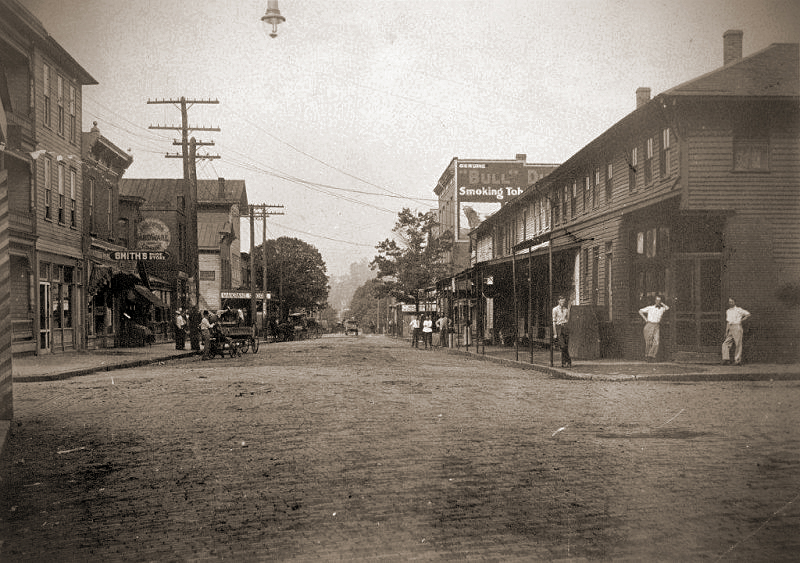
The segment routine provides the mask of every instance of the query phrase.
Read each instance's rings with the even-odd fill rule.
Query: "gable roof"
[[[177,178],[141,179],[129,178],[123,178],[120,182],[120,195],[143,197],[148,203],[163,202],[174,202],[178,194],[182,193],[184,179]],[[238,204],[242,206],[247,206],[247,200],[245,180],[198,180],[198,204]],[[220,194],[220,183],[224,184],[224,193]]]
[[[662,95],[677,96],[756,96],[787,97],[800,95],[800,45],[796,43],[775,43],[762,50],[663,92]]]
[[[221,178],[213,180],[202,180],[198,179],[198,202],[204,204],[234,204],[247,205],[246,185],[244,180],[232,180]]]
[[[168,202],[174,205],[177,199],[177,195],[182,193],[182,189],[183,179],[140,179],[122,178],[119,183],[120,195],[127,196],[135,196],[144,198],[146,202],[152,204],[158,202]]]

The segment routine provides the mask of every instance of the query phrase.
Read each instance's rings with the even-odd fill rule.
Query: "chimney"
[[[636,89],[636,107],[637,109],[650,101],[651,89],[647,87],[641,87]]]
[[[219,178],[218,179],[218,195],[219,199],[225,199],[225,179],[221,177]]]
[[[728,30],[723,35],[723,46],[724,66],[742,59],[743,34],[743,31],[739,30]]]
[[[516,155],[516,160],[525,162],[527,159],[527,154],[523,153],[519,153],[517,154]]]

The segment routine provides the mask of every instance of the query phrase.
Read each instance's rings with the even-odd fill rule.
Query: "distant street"
[[[14,384],[15,421],[0,464],[0,561],[56,561],[466,560],[795,561],[800,547],[800,381],[696,383],[567,381],[442,351],[412,350],[406,342],[378,336],[336,337],[261,346],[258,354],[203,362],[194,357],[143,368],[112,371],[60,381]]]

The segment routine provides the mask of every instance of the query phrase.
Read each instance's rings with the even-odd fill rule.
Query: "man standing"
[[[420,324],[418,316],[413,316],[409,324],[412,331],[412,347],[418,348],[418,343],[420,328]]]
[[[730,364],[730,348],[732,344],[735,349],[734,364],[738,366],[742,364],[742,345],[743,335],[742,322],[749,318],[751,314],[743,308],[736,306],[734,298],[729,298],[728,303],[728,308],[726,312],[726,335],[722,345],[722,354],[723,364]]]
[[[561,367],[571,367],[571,358],[568,351],[569,341],[569,329],[568,325],[570,310],[566,305],[566,299],[563,295],[558,297],[558,305],[552,309],[553,333],[555,338],[557,338],[561,351]]]
[[[660,322],[664,313],[670,308],[662,302],[661,296],[656,295],[654,304],[643,308],[639,310],[639,314],[646,323],[643,330],[646,350],[645,357],[647,362],[654,362],[658,353],[660,338]]]
[[[426,350],[433,347],[432,343],[433,321],[430,315],[423,315],[423,324],[422,333],[424,345]]]
[[[203,351],[202,360],[206,360],[210,359],[211,331],[212,325],[209,318],[209,311],[203,310],[202,319],[200,323],[200,330],[203,342]]]
[[[185,346],[186,330],[185,332],[186,320],[184,317],[182,308],[178,308],[175,317],[175,345],[177,350],[184,350]]]
[[[449,318],[445,315],[436,320],[436,325],[439,331],[439,342],[438,346],[443,348],[448,346]]]

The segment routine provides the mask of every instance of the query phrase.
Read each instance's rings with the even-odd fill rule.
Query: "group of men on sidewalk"
[[[738,366],[742,364],[742,350],[743,332],[742,323],[752,315],[743,308],[737,306],[733,298],[729,298],[726,314],[726,329],[725,338],[722,344],[722,363],[730,366],[731,362],[730,356],[732,347],[734,351],[733,364]],[[645,360],[649,362],[656,362],[660,341],[660,324],[664,313],[669,310],[669,306],[664,304],[660,295],[656,295],[653,304],[637,311],[645,323],[643,330],[645,346]],[[571,367],[572,363],[568,348],[569,344],[569,319],[570,309],[566,305],[566,300],[565,296],[559,296],[557,306],[552,309],[552,316],[554,340],[561,350],[561,367]]]

